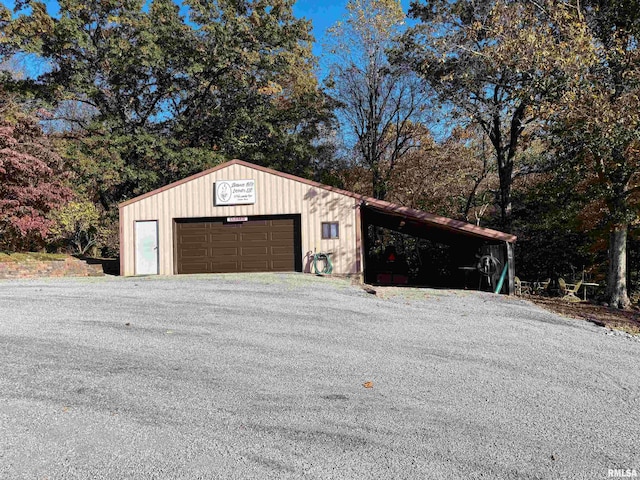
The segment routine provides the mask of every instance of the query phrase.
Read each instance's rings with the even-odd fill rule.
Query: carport
[[[406,284],[436,287],[483,289],[494,291],[504,271],[501,293],[513,294],[515,277],[514,248],[515,236],[487,228],[374,199],[367,197],[360,206],[363,232],[364,266],[364,281],[375,284]],[[398,233],[415,239],[416,251],[414,255],[419,265],[414,265],[413,271],[408,271],[406,253],[399,250],[393,242],[385,244],[378,233],[381,229]]]

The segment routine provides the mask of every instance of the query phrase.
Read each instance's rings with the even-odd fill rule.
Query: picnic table
[[[587,299],[587,287],[598,287],[599,285],[598,283],[586,282],[581,282],[580,287],[578,288],[582,288],[583,292],[583,300],[586,301]],[[567,288],[572,289],[574,288],[576,284],[568,284],[567,282],[566,286]]]
[[[597,287],[600,285],[597,283],[588,282],[584,282],[582,283],[584,299],[586,302],[587,296],[587,287]]]

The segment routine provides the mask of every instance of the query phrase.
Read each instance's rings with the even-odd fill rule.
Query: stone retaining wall
[[[91,264],[73,257],[69,257],[65,259],[49,261],[0,262],[0,279],[36,278],[49,277],[71,277],[104,276],[102,265],[98,264]]]

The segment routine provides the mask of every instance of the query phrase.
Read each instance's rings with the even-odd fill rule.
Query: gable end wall
[[[301,214],[302,259],[303,271],[308,271],[307,252],[333,252],[334,274],[354,274],[359,272],[360,258],[359,237],[357,217],[358,199],[239,164],[232,164],[226,167],[120,207],[121,251],[121,274],[127,276],[135,274],[135,252],[134,221],[158,220],[159,254],[159,274],[172,276],[174,268],[173,220],[179,218],[200,218],[296,214]],[[252,205],[224,206],[214,206],[214,183],[219,180],[240,180],[253,178],[256,182],[256,203]],[[333,240],[321,240],[321,225],[322,221],[338,221],[340,225],[340,238]]]

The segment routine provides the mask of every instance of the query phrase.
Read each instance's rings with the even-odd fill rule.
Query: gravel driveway
[[[336,478],[505,479],[607,479],[611,469],[635,469],[640,476],[640,342],[581,321],[563,319],[520,300],[474,292],[403,289],[403,295],[382,300],[342,281],[299,274],[283,275],[263,274],[158,278],[107,278],[0,282],[0,479]]]

